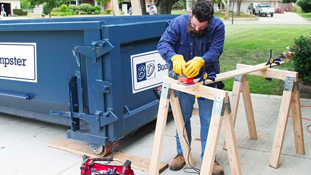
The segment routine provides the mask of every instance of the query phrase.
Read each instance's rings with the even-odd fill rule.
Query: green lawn
[[[273,49],[273,57],[277,58],[281,52],[288,51],[285,47],[293,45],[294,39],[302,34],[309,35],[311,30],[311,26],[301,25],[303,26],[295,25],[297,26],[291,25],[226,25],[226,34],[224,52],[220,58],[221,72],[232,70],[234,70],[237,63],[253,65],[266,62],[269,57],[269,50]],[[282,94],[283,87],[280,86],[280,80],[274,79],[270,82],[261,77],[255,76],[249,76],[250,89],[252,93],[280,95]],[[287,70],[291,69],[291,64],[290,60],[282,60],[287,62],[287,63],[276,68]],[[229,79],[224,81],[227,90],[232,90],[233,83],[233,79]]]
[[[309,20],[310,22],[311,20],[311,13],[299,13],[301,16]]]
[[[184,14],[189,13],[185,10],[174,10],[176,9],[172,10],[171,14]],[[217,17],[222,19],[225,18],[225,13],[221,12],[216,12],[213,14]],[[236,17],[236,13],[234,17],[239,18],[249,18],[250,16],[250,15],[245,13],[241,13],[241,15],[237,16]],[[229,16],[230,19],[232,17],[232,13],[230,11]]]

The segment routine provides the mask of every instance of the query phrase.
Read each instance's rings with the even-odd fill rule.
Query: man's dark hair
[[[209,21],[213,18],[214,10],[211,4],[208,2],[204,0],[200,0],[194,4],[194,8],[192,10],[192,15],[196,17],[199,22],[202,22]]]

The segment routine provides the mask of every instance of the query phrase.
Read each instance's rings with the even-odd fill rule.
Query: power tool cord
[[[187,167],[183,168],[183,171],[186,173],[192,173],[197,174],[199,175],[200,173],[200,169],[198,168],[193,167],[191,163],[190,162],[190,158],[191,146],[190,144],[185,137],[184,133],[186,126],[186,124],[184,124],[183,131],[183,138],[187,144],[187,145],[189,149],[187,159],[188,164],[189,162],[190,167]],[[192,172],[190,171],[193,170]]]

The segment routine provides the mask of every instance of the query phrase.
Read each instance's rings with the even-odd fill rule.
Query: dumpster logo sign
[[[155,73],[155,61],[148,61],[150,62],[141,63],[136,65],[137,75],[137,82],[140,82],[154,78],[155,78],[156,74]]]
[[[163,77],[168,75],[168,70],[169,66],[168,65],[162,58],[158,52],[159,51],[151,51],[153,52],[148,52],[135,55],[131,55],[131,63],[132,85],[132,89],[133,93],[141,92],[142,91],[162,85]]]
[[[37,60],[36,43],[1,43],[0,41],[0,79],[4,79],[18,81],[34,82],[35,84],[37,81]]]

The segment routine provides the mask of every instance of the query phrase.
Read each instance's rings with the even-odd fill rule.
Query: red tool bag
[[[90,158],[86,157],[82,163],[81,168],[80,166],[81,171],[81,175],[101,175],[105,174],[116,175],[135,175],[133,170],[131,168],[131,163],[128,159],[124,164],[121,160],[117,159],[109,158]],[[109,164],[113,161],[118,161],[122,163],[124,165],[117,165]]]

